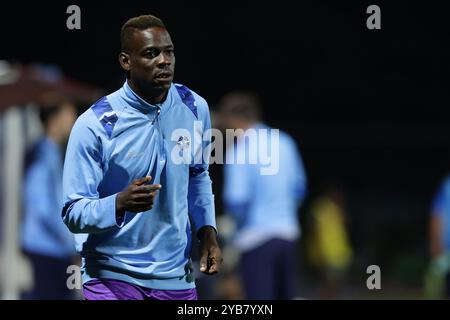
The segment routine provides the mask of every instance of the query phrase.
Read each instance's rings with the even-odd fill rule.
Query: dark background
[[[427,219],[433,194],[450,167],[450,120],[448,15],[450,3],[399,1],[380,2],[304,1],[269,1],[247,2],[152,1],[140,2],[131,0],[122,2],[106,1],[16,2],[2,5],[0,16],[1,43],[0,58],[25,63],[37,62],[57,64],[71,77],[105,88],[107,92],[115,91],[124,80],[118,61],[120,27],[129,17],[150,13],[163,19],[174,41],[177,59],[176,82],[183,83],[205,97],[213,109],[221,95],[233,89],[250,89],[260,94],[264,103],[264,119],[274,127],[284,129],[295,137],[301,150],[310,184],[309,194],[302,212],[307,212],[308,204],[324,182],[331,179],[341,182],[347,192],[352,238],[356,253],[355,273],[365,277],[365,266],[377,263],[394,283],[418,285],[427,259]],[[367,30],[366,25],[366,7],[374,3],[381,7],[382,30]],[[81,30],[67,30],[66,25],[66,7],[74,3],[81,7]],[[212,166],[216,194],[220,195],[221,167]]]

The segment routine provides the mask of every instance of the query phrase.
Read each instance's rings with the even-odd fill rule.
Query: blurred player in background
[[[427,277],[428,283],[428,294],[434,298],[440,298],[443,296],[448,299],[450,298],[450,176],[447,176],[436,195],[432,205],[429,227],[429,238],[431,262]],[[432,281],[436,279],[438,281]],[[431,286],[435,286],[433,289]]]
[[[311,202],[309,213],[309,236],[305,237],[306,243],[307,255],[310,263],[315,267],[319,274],[321,287],[318,298],[323,299],[335,299],[342,296],[347,274],[353,257],[353,252],[349,237],[348,226],[348,218],[346,212],[345,194],[340,184],[333,182],[327,184],[321,195]]]
[[[40,117],[46,134],[31,148],[27,155],[25,173],[23,184],[23,206],[24,212],[22,230],[22,247],[30,262],[33,270],[34,285],[32,290],[24,295],[24,299],[67,299],[72,297],[70,291],[66,288],[67,267],[73,263],[75,253],[73,237],[61,220],[60,215],[62,204],[62,181],[64,150],[66,142],[77,115],[75,106],[69,102],[40,108]]]
[[[298,270],[296,242],[300,234],[298,215],[298,208],[306,192],[306,178],[302,161],[294,140],[287,133],[279,132],[279,169],[277,173],[269,175],[261,175],[261,163],[253,164],[237,164],[235,159],[231,158],[230,148],[234,148],[234,155],[245,154],[247,160],[251,154],[258,154],[260,145],[246,143],[245,134],[238,137],[236,143],[228,146],[226,161],[224,168],[224,184],[223,199],[228,212],[233,216],[238,228],[235,238],[234,245],[240,250],[243,282],[245,294],[248,299],[293,299],[297,293],[297,275]],[[270,127],[262,123],[260,101],[254,94],[247,92],[233,92],[224,96],[219,103],[219,112],[221,127],[229,129],[242,129],[246,132],[251,129],[268,129],[267,134],[270,134]]]
[[[127,76],[123,87],[111,94],[102,98],[78,118],[70,137],[64,170],[64,201],[63,218],[69,229],[76,234],[77,251],[82,255],[83,294],[87,300],[141,300],[152,299],[173,300],[177,299],[192,300],[197,299],[191,256],[191,217],[200,244],[200,271],[210,275],[218,272],[223,259],[216,239],[215,212],[211,181],[208,171],[209,158],[196,159],[188,157],[203,151],[210,141],[194,145],[192,137],[200,132],[194,130],[195,120],[201,124],[202,133],[210,127],[209,109],[205,100],[187,87],[172,83],[175,65],[174,45],[162,21],[156,17],[147,15],[133,18],[126,22],[121,29],[121,51],[119,61]]]

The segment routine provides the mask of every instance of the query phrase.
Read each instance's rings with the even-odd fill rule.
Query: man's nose
[[[172,59],[170,55],[164,52],[161,52],[158,58],[158,67],[164,67],[168,66],[172,63]]]

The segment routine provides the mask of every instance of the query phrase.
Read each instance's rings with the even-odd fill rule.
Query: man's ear
[[[119,62],[121,66],[125,71],[129,72],[131,67],[130,64],[130,58],[128,54],[124,52],[121,52],[119,55]]]

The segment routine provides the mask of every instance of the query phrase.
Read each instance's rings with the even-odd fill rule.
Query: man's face
[[[249,125],[248,121],[245,121],[244,118],[236,115],[236,112],[231,111],[237,106],[247,103],[247,101],[238,95],[228,95],[223,98],[219,104],[219,121],[223,130],[228,129],[246,129]]]
[[[173,80],[175,63],[174,47],[169,34],[164,28],[156,27],[143,30],[134,30],[132,38],[130,42],[128,56],[129,54],[129,65],[130,79],[143,91],[147,93],[162,93],[168,90]]]
[[[74,105],[70,103],[64,103],[61,108],[57,116],[56,123],[57,121],[62,136],[65,140],[69,136],[72,128],[75,122],[77,117],[77,113],[75,105]]]

